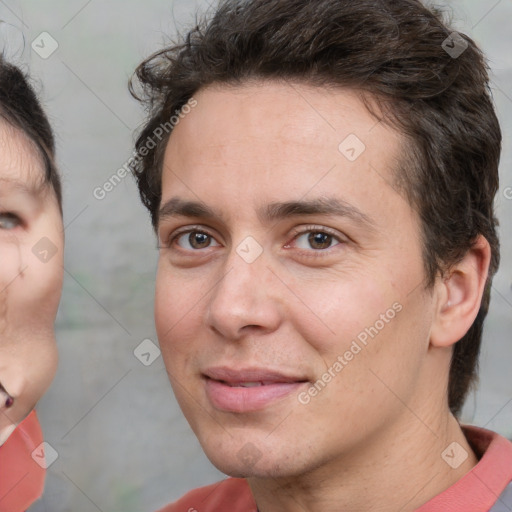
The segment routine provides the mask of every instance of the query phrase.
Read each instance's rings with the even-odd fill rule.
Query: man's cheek
[[[185,373],[188,365],[194,362],[195,356],[194,340],[192,339],[183,337],[177,332],[172,332],[164,336],[157,331],[159,343],[166,368],[175,372]]]
[[[180,333],[180,338],[192,329],[194,325],[197,325],[199,312],[203,304],[190,293],[179,286],[179,284],[173,284],[168,286],[162,286],[157,288],[155,299],[155,322],[158,334],[161,342],[167,342],[168,338],[176,338],[176,333]]]

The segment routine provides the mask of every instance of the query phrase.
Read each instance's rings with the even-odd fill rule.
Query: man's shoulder
[[[233,512],[256,512],[256,505],[248,484],[245,479],[237,478],[228,478],[222,481],[190,491],[181,498],[160,510],[159,512],[216,512],[226,510]]]

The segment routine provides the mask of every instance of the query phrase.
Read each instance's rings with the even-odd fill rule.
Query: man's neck
[[[477,463],[477,459],[466,439],[456,419],[451,414],[447,413],[435,421],[427,423],[415,421],[405,425],[398,421],[383,435],[379,435],[378,440],[371,440],[356,454],[338,456],[321,467],[296,477],[276,478],[247,478],[260,512],[333,512],[361,510],[375,512],[406,512],[414,510],[451,486],[463,476]],[[468,453],[467,459],[455,468],[461,459],[460,454],[464,454],[461,449]],[[445,450],[455,441],[455,452]],[[452,463],[453,457],[460,457],[456,463]]]

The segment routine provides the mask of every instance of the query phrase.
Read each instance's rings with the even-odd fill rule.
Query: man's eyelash
[[[323,226],[309,225],[304,227],[298,228],[292,231],[292,237],[290,241],[286,243],[285,247],[289,247],[291,243],[301,236],[310,233],[319,233],[329,235],[339,243],[343,243],[347,241],[338,233],[330,229]],[[169,248],[181,237],[186,234],[195,233],[205,235],[217,241],[215,236],[201,227],[195,227],[187,227],[177,231],[170,236],[165,247]],[[327,252],[330,248],[322,250],[314,250],[308,251],[302,250],[303,252],[314,253],[314,252],[323,253]],[[197,249],[198,252],[201,249]]]
[[[172,234],[168,241],[168,243],[167,247],[170,247],[175,240],[176,240],[184,234],[197,233],[206,235],[212,238],[215,238],[212,234],[204,230],[199,228],[189,227],[190,228],[185,228],[181,231],[178,231]]]

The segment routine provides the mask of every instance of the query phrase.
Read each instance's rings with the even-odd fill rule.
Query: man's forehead
[[[363,213],[361,197],[369,194],[380,197],[384,194],[382,187],[389,188],[392,194],[398,193],[394,175],[402,158],[402,137],[393,129],[372,116],[356,91],[336,89],[323,90],[312,85],[263,82],[239,87],[216,85],[203,90],[196,96],[198,104],[179,124],[169,140],[163,163],[161,217],[170,216],[169,202],[173,195],[193,199],[185,192],[192,191],[204,198],[206,189],[212,193],[221,186],[225,192],[237,187],[240,192],[252,191],[247,197],[260,196],[260,204],[250,205],[260,219],[291,216],[300,212],[326,212],[327,199],[319,201],[296,201],[310,190],[318,196],[325,196],[327,192],[346,191],[345,198],[336,192],[338,208],[330,208],[329,214],[335,215],[341,212],[341,202],[345,207],[342,215],[370,228],[369,214]],[[301,109],[310,113],[310,125],[299,116],[286,117],[288,111],[278,101],[275,105],[279,110],[269,117],[262,115],[256,94],[267,94],[266,90],[277,98],[285,91]],[[272,123],[275,128],[266,139],[253,134],[253,126],[264,132]],[[286,135],[291,144],[282,144],[283,139],[271,137],[280,130]],[[217,94],[223,94],[227,101],[219,103]],[[311,140],[307,146],[302,143],[310,134]],[[368,179],[374,181],[377,187],[370,187]],[[230,97],[234,99],[230,111],[228,105]],[[188,208],[198,210],[200,203]],[[357,214],[356,203],[360,208]]]
[[[231,108],[237,111],[237,121],[240,115],[244,115],[264,132],[273,124],[278,124],[295,127],[294,133],[300,133],[308,125],[316,121],[323,124],[330,130],[343,130],[348,117],[355,126],[364,126],[365,121],[371,125],[375,122],[367,108],[361,92],[350,88],[334,87],[320,87],[304,82],[268,80],[262,81],[253,80],[235,85],[215,83],[199,90],[194,96],[197,101],[197,107],[187,117],[191,118],[200,117],[203,122],[210,112],[215,112],[219,119],[225,118],[229,119],[232,115]],[[261,123],[259,117],[264,117],[265,121]],[[226,116],[222,116],[222,112],[226,112]],[[365,98],[368,103],[372,100]],[[198,116],[198,112],[205,115]]]
[[[320,87],[305,83],[289,83],[267,80],[244,83],[237,85],[214,84],[199,90],[195,96],[198,105],[191,112],[183,117],[170,135],[164,158],[169,163],[167,155],[172,154],[172,160],[200,161],[205,156],[210,166],[223,165],[222,157],[237,153],[240,149],[250,151],[252,145],[262,141],[265,145],[265,155],[290,159],[302,152],[301,159],[324,159],[329,168],[332,160],[340,156],[350,159],[351,163],[364,151],[363,158],[370,154],[372,159],[381,167],[386,160],[394,159],[404,141],[404,137],[392,126],[380,117],[378,105],[358,91],[339,87]]]

